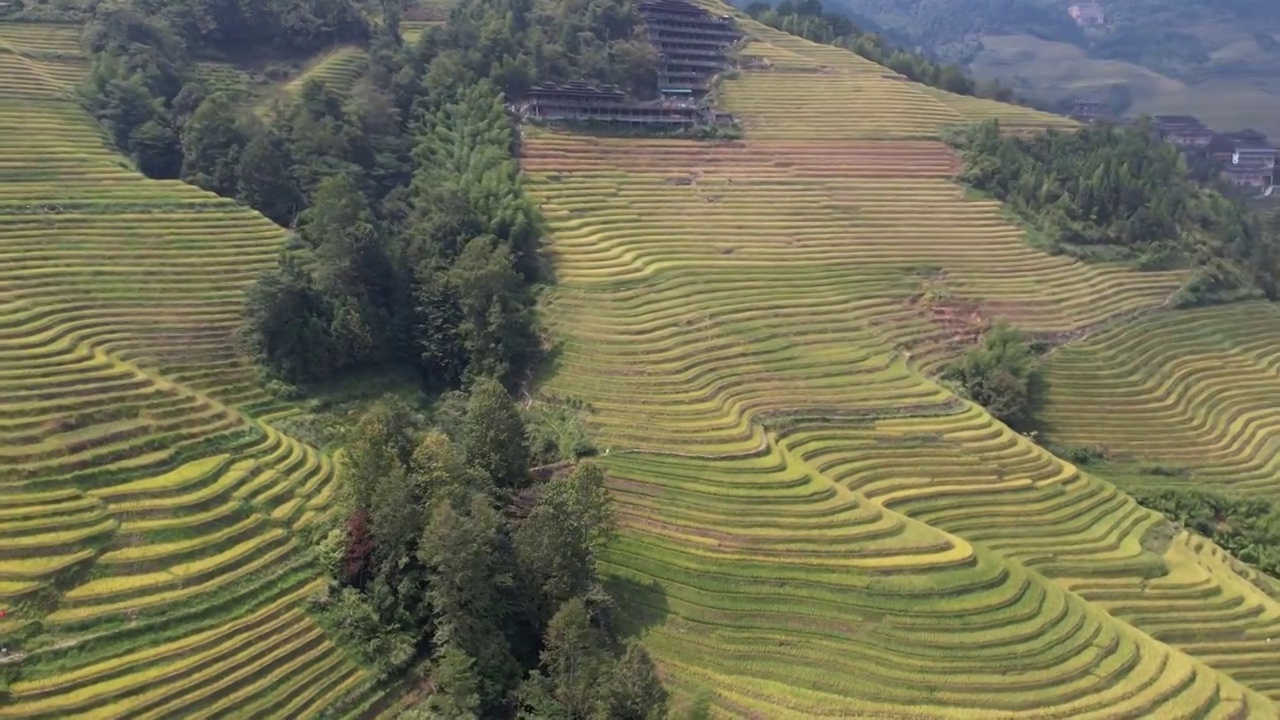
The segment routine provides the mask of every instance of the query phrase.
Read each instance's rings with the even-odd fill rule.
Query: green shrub
[[[1032,421],[1033,412],[1039,396],[1042,382],[1038,360],[1024,334],[1004,323],[999,323],[988,333],[979,346],[972,349],[944,373],[944,379],[957,383],[971,400],[984,406],[994,417],[1015,427],[1024,427]]]
[[[1050,449],[1061,458],[1077,465],[1087,465],[1107,460],[1109,454],[1105,447],[1094,445],[1090,446],[1070,446]]]

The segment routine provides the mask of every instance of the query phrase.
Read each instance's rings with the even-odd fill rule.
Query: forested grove
[[[537,256],[542,221],[521,183],[515,158],[518,140],[503,103],[537,81],[578,78],[623,84],[638,92],[652,84],[655,58],[640,38],[639,16],[630,0],[467,0],[454,7],[447,28],[434,28],[412,48],[402,43],[394,2],[372,10],[345,0],[249,0],[235,3],[141,0],[96,6],[84,37],[95,63],[81,97],[123,153],[150,177],[181,179],[254,208],[292,232],[278,264],[247,292],[244,340],[269,376],[288,386],[318,386],[357,370],[394,365],[415,367],[431,391],[465,389],[466,411],[428,423],[402,402],[388,399],[366,414],[346,439],[338,475],[338,510],[316,538],[317,553],[331,583],[314,610],[342,647],[386,679],[421,672],[430,691],[422,717],[652,718],[665,716],[665,696],[653,665],[640,646],[620,641],[612,602],[596,574],[596,555],[613,526],[601,470],[590,465],[538,484],[530,478],[531,455],[545,460],[547,438],[534,448],[508,390],[525,378],[540,349],[532,309],[536,284],[545,277]],[[364,43],[370,58],[358,81],[341,92],[313,80],[268,108],[254,108],[200,83],[196,61],[241,53],[305,53],[337,41]]]
[[[1031,232],[1050,252],[1065,253],[1087,260],[1125,260],[1145,269],[1192,268],[1192,277],[1174,301],[1179,305],[1196,305],[1264,295],[1274,300],[1280,292],[1280,220],[1250,215],[1239,203],[1190,179],[1185,159],[1174,146],[1160,141],[1149,126],[1124,127],[1092,126],[1073,133],[1050,132],[1029,137],[1002,134],[994,120],[949,136],[963,154],[963,182],[1004,202],[1030,226]]]

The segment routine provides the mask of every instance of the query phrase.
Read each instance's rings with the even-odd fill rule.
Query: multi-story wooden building
[[[699,96],[707,91],[711,78],[730,67],[726,51],[742,37],[731,16],[714,14],[686,0],[643,0],[638,9],[645,22],[647,38],[659,55],[658,82],[659,90],[686,89]]]
[[[1198,119],[1192,116],[1158,115],[1153,117],[1157,131],[1161,139],[1183,148],[1203,148],[1209,145],[1214,136],[1213,132]]]
[[[658,54],[657,100],[633,101],[622,89],[612,86],[597,86],[582,82],[546,83],[531,88],[513,109],[526,119],[541,121],[601,122],[668,127],[703,125],[732,125],[733,116],[707,108],[705,100],[712,78],[731,66],[727,51],[742,37],[731,16],[714,14],[686,0],[642,0],[639,9],[644,21],[648,41]]]
[[[1238,186],[1251,186],[1264,188],[1273,184],[1277,152],[1275,148],[1267,146],[1254,146],[1250,147],[1238,147],[1233,151],[1230,164],[1225,165],[1222,175],[1225,179]]]

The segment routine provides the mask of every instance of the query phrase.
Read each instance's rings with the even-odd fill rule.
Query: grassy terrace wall
[[[213,717],[223,713],[310,716],[361,684],[364,677],[300,610],[316,576],[300,546],[297,532],[324,512],[332,494],[331,460],[273,429],[263,421],[283,410],[262,391],[233,348],[244,286],[273,262],[284,232],[254,212],[182,183],[145,180],[106,148],[96,127],[65,94],[87,68],[77,56],[76,27],[0,23],[0,537],[0,598],[7,613],[0,630],[9,648],[23,634],[26,656],[0,717]]]
[[[1276,415],[1280,402],[1277,368],[1280,364],[1280,310],[1270,303],[1260,302],[1165,313],[1121,324],[1057,352],[1048,366],[1050,391],[1044,414],[1046,427],[1057,443],[1104,447],[1120,462],[1166,466],[1162,483],[1187,483],[1273,498],[1280,497],[1280,430]]]
[[[747,125],[744,142],[715,143],[603,139],[548,132],[527,133],[522,162],[554,231],[550,243],[558,284],[543,313],[557,342],[546,390],[588,401],[626,531],[607,556],[607,570],[625,589],[630,617],[682,696],[710,690],[720,715],[766,717],[1268,717],[1277,713],[1280,643],[1269,644],[1280,606],[1234,570],[1218,548],[1175,531],[1116,489],[1049,454],[929,378],[985,320],[1002,316],[1035,333],[1074,333],[1161,306],[1181,277],[1081,264],[1035,252],[994,203],[969,200],[950,179],[957,161],[935,137],[945,124],[997,114],[1027,129],[1065,121],[1018,108],[948,95],[882,76],[885,71],[854,56],[747,24],[756,39],[744,52],[771,58],[774,70],[745,72],[722,86],[724,104]]]

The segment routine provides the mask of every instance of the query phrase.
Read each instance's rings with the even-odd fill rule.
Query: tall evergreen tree
[[[491,379],[482,379],[475,382],[471,389],[467,407],[467,413],[460,440],[467,462],[482,471],[500,487],[517,488],[527,484],[529,455],[522,421],[515,403],[499,383]]]

